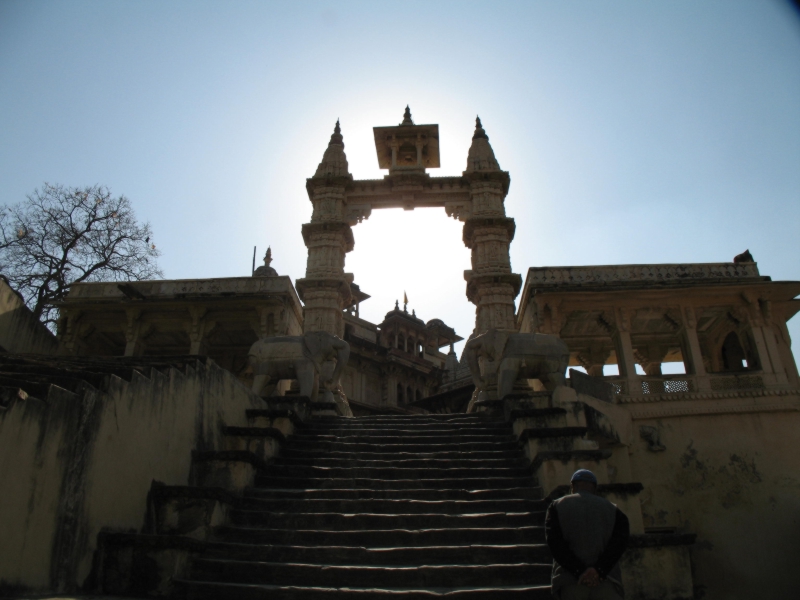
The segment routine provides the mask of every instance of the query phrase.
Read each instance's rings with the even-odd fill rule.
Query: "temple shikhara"
[[[800,282],[774,281],[761,273],[748,250],[726,263],[647,264],[559,267],[511,264],[509,252],[517,224],[504,208],[511,177],[500,166],[479,118],[460,175],[433,176],[440,164],[438,124],[415,124],[408,106],[399,125],[374,127],[375,150],[384,178],[359,181],[350,172],[339,122],[306,189],[314,211],[301,230],[308,254],[305,276],[294,281],[269,266],[278,247],[268,249],[263,265],[243,277],[74,284],[60,304],[57,337],[39,323],[5,282],[0,288],[0,596],[85,593],[134,597],[204,598],[459,599],[550,598],[551,557],[543,536],[544,512],[550,501],[567,494],[570,475],[581,467],[596,473],[599,492],[628,515],[632,535],[621,565],[626,598],[638,600],[734,599],[784,596],[796,558],[800,507],[800,382],[786,323],[800,308]],[[360,304],[369,300],[369,285],[344,270],[360,225],[378,208],[440,208],[463,224],[463,242],[471,250],[471,269],[464,272],[466,299],[475,306],[474,330],[455,332],[446,315],[418,315],[404,302],[391,306],[380,324],[360,318]]]

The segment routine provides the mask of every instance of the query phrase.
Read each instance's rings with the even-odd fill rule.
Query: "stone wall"
[[[44,398],[36,398],[21,391],[11,395],[7,387],[0,408],[0,488],[3,492],[3,508],[0,515],[0,592],[72,591],[88,583],[99,531],[104,528],[125,531],[138,531],[145,520],[147,495],[153,480],[175,485],[189,484],[192,450],[218,450],[223,448],[222,426],[244,424],[246,408],[260,408],[264,402],[250,393],[233,375],[211,362],[187,361],[182,368],[132,369],[128,380],[111,374],[99,388],[85,383],[70,391],[51,385]]]
[[[4,279],[0,277],[0,351],[18,353],[55,354],[57,347],[57,342],[55,337],[32,313],[26,306],[19,295]]]
[[[692,549],[693,574],[697,597],[737,600],[766,597],[793,597],[796,586],[786,574],[794,569],[798,554],[797,540],[800,535],[800,456],[797,452],[800,428],[800,404],[795,395],[793,405],[787,402],[783,409],[772,412],[732,412],[728,414],[684,415],[635,420],[631,462],[635,478],[645,486],[641,498],[645,527],[696,533],[697,542]],[[653,427],[662,450],[654,448],[641,436],[641,427]]]

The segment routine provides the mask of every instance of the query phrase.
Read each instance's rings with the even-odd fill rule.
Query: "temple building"
[[[761,273],[749,250],[725,263],[645,264],[559,267],[524,265],[526,278],[512,270],[509,251],[517,225],[504,209],[511,176],[502,170],[478,118],[463,173],[436,177],[427,172],[440,166],[439,126],[415,124],[408,106],[399,125],[374,127],[375,150],[383,179],[358,180],[350,172],[338,120],[315,173],[305,183],[313,215],[301,228],[308,255],[305,275],[295,281],[271,268],[272,249],[251,275],[213,279],[80,283],[62,300],[56,338],[33,320],[13,291],[0,281],[0,482],[8,507],[0,513],[0,585],[30,593],[89,591],[142,597],[237,598],[246,587],[250,597],[287,597],[302,588],[312,597],[350,598],[353,589],[426,594],[446,590],[474,598],[549,598],[549,556],[539,533],[546,502],[565,494],[572,471],[589,467],[599,478],[598,492],[618,505],[631,520],[631,545],[622,562],[624,584],[633,600],[739,599],[791,595],[800,508],[800,380],[786,323],[800,310],[800,282],[774,281]],[[464,273],[466,299],[476,307],[473,331],[456,333],[444,315],[420,315],[397,302],[378,324],[361,318],[360,304],[371,298],[345,269],[345,256],[355,248],[354,229],[379,208],[437,207],[463,224],[463,242],[471,252],[471,268]],[[317,394],[300,395],[302,377],[313,370]],[[259,396],[258,377],[280,380],[273,393]],[[536,353],[547,344],[565,351],[548,362]],[[278,354],[260,362],[252,357],[257,343]],[[501,378],[512,377],[513,392],[501,394]],[[453,345],[467,339],[461,358]],[[334,362],[342,377],[329,376]]]

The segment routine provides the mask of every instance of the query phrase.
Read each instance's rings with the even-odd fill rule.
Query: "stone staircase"
[[[214,487],[154,488],[155,535],[109,534],[104,544],[103,587],[107,592],[167,595],[178,598],[294,599],[303,598],[467,598],[472,599],[549,598],[550,556],[544,541],[543,522],[546,505],[510,424],[474,414],[311,419],[297,425],[274,459],[257,463],[251,484],[233,494]],[[247,440],[262,439],[276,421],[264,411],[248,411],[249,427],[237,427],[231,434],[243,440],[238,448],[252,447]],[[230,471],[243,459],[234,450],[204,458]],[[159,578],[153,571],[161,572],[162,584],[136,588],[141,577]],[[214,469],[204,469],[201,477],[215,484]],[[121,574],[127,583],[114,585]]]

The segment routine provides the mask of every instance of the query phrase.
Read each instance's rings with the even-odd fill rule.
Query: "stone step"
[[[364,478],[299,477],[268,475],[262,474],[255,477],[256,487],[264,487],[290,489],[376,489],[380,490],[429,489],[435,490],[446,489],[499,489],[525,487],[535,487],[534,481],[530,475],[523,477],[459,477],[428,479],[388,479]]]
[[[273,465],[298,466],[308,466],[344,468],[440,468],[481,468],[486,469],[509,468],[521,468],[526,467],[531,463],[521,455],[514,458],[506,457],[502,458],[486,459],[459,458],[455,459],[423,458],[410,458],[406,456],[399,458],[379,460],[367,459],[356,456],[352,456],[348,458],[333,458],[322,456],[310,458],[293,456],[280,456],[273,461]]]
[[[456,433],[488,434],[507,435],[511,434],[512,430],[510,424],[505,423],[498,425],[457,425],[453,424],[432,426],[416,425],[404,425],[400,427],[389,425],[361,425],[353,427],[337,426],[333,427],[315,426],[304,426],[297,429],[296,433],[300,434],[349,435],[380,435],[388,433],[395,435],[448,435]]]
[[[460,586],[545,585],[550,577],[552,565],[544,563],[532,563],[475,565],[432,565],[393,567],[386,566],[279,563],[199,558],[194,560],[191,572],[193,581],[206,581],[280,585],[289,585],[301,582],[306,586],[346,587],[403,587],[408,588],[445,587],[457,581]]]
[[[379,461],[384,460],[425,460],[429,459],[436,460],[457,460],[461,459],[472,460],[517,460],[526,458],[521,448],[515,448],[511,450],[499,451],[494,450],[480,451],[463,451],[413,452],[372,452],[332,451],[288,447],[283,446],[278,457],[285,458],[300,458],[309,460],[324,459],[369,460]]]
[[[508,430],[502,434],[491,434],[468,432],[452,432],[436,435],[430,435],[426,432],[407,432],[395,431],[383,433],[377,432],[356,432],[340,434],[318,434],[299,431],[290,436],[291,442],[295,444],[300,443],[308,444],[324,442],[353,443],[383,445],[401,444],[405,445],[426,444],[448,445],[454,443],[505,443],[517,442],[517,438]],[[263,428],[249,428],[253,429],[265,429]]]
[[[509,452],[518,451],[522,448],[516,439],[505,439],[501,441],[491,436],[491,440],[443,443],[439,440],[435,441],[408,441],[401,443],[389,443],[381,438],[376,438],[372,441],[359,441],[323,440],[298,442],[290,437],[288,443],[281,449],[294,450],[298,449],[307,451],[326,452],[333,451],[357,453],[364,452],[396,453],[400,452],[413,453],[460,452],[503,451]]]
[[[387,548],[378,548],[354,546],[311,546],[227,543],[223,542],[206,543],[206,548],[202,555],[204,558],[241,559],[268,562],[290,562],[373,565],[390,565],[483,564],[551,562],[552,558],[547,544],[492,545],[418,546]]]
[[[305,465],[270,464],[261,469],[262,476],[268,476],[306,478],[329,478],[333,479],[350,478],[369,478],[389,480],[402,479],[440,479],[490,477],[531,477],[530,467],[466,468],[461,467],[415,468],[383,467],[376,468],[364,467],[332,467]]]
[[[369,514],[466,514],[506,512],[540,512],[546,509],[548,503],[544,500],[521,499],[457,500],[374,499],[299,499],[295,498],[271,499],[249,496],[236,503],[243,509],[282,512],[316,513]]]
[[[551,600],[551,586],[510,586],[462,588],[453,588],[391,589],[383,587],[357,588],[349,586],[342,588],[299,586],[255,585],[179,580],[175,580],[176,598],[187,600],[373,600]]]
[[[436,528],[424,529],[347,530],[272,528],[238,527],[227,525],[215,529],[213,540],[218,541],[257,544],[276,544],[346,546],[387,547],[456,545],[478,544],[483,545],[506,544],[510,545],[540,543],[544,543],[544,527],[534,525],[509,528],[500,527],[490,528],[471,528],[449,529]]]
[[[535,486],[525,487],[486,489],[413,489],[360,489],[356,488],[344,489],[309,489],[249,488],[244,491],[245,498],[302,500],[307,499],[332,500],[443,500],[466,500],[470,501],[496,499],[518,499],[541,500],[543,496],[541,488]]]
[[[283,512],[236,509],[229,512],[229,524],[237,526],[273,528],[367,530],[379,529],[470,528],[513,527],[543,525],[545,512],[503,512],[448,514],[444,513],[359,513],[355,514],[332,512]]]
[[[354,424],[383,422],[395,424],[410,423],[448,423],[463,422],[484,423],[499,422],[498,419],[491,419],[486,416],[474,414],[470,415],[461,413],[462,414],[443,414],[437,415],[433,414],[415,415],[375,415],[350,418],[346,417],[326,417],[309,419],[308,423],[346,424],[350,425]]]

